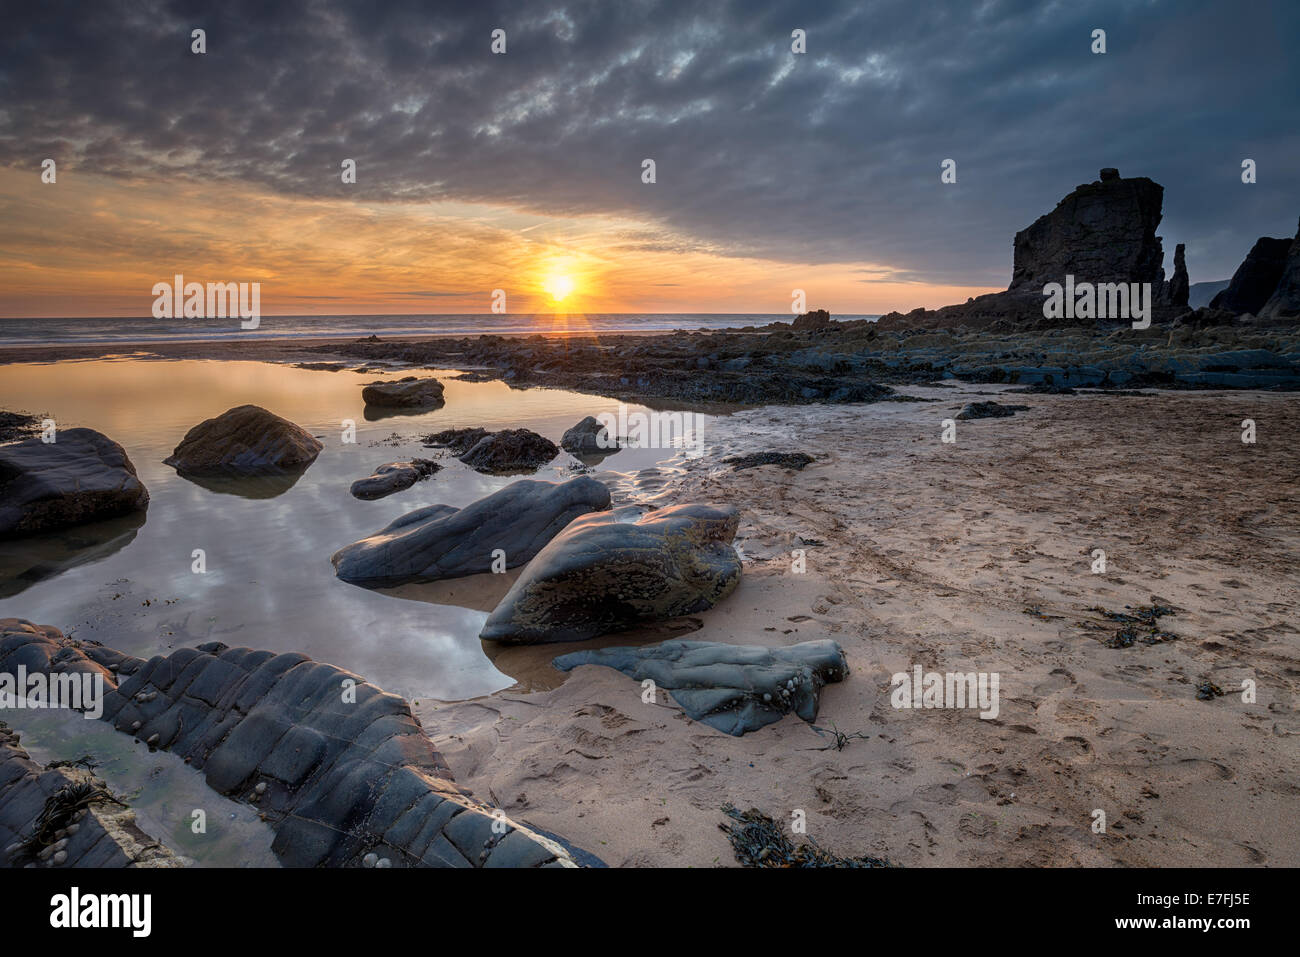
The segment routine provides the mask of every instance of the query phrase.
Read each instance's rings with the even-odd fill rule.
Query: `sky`
[[[856,315],[944,305],[1008,285],[1014,235],[1105,165],[1163,184],[1166,270],[1177,242],[1185,243],[1191,282],[1227,279],[1259,236],[1295,236],[1300,198],[1300,2],[1021,2],[605,0],[447,3],[434,2],[274,3],[266,0],[0,3],[0,316],[148,316],[158,281],[260,282],[264,314],[487,313],[499,288],[510,311],[787,313],[800,289],[809,307]],[[1257,182],[1241,182],[1241,161],[1255,160]],[[943,160],[956,160],[956,183],[941,183]],[[1093,53],[1093,30],[1105,29],[1106,53]],[[192,30],[203,29],[206,52],[193,53]],[[43,160],[55,160],[55,182],[42,181]],[[355,183],[342,181],[345,159],[356,161]],[[505,53],[493,53],[493,31],[504,30]],[[794,30],[804,31],[806,52],[792,52]],[[654,160],[654,183],[643,182],[643,160]]]

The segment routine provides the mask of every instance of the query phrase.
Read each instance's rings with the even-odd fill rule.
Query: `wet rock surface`
[[[555,658],[554,665],[564,672],[588,663],[614,668],[639,682],[649,679],[658,687],[667,689],[689,717],[736,737],[773,723],[792,712],[811,724],[816,718],[823,685],[843,680],[848,674],[848,665],[841,647],[834,640],[824,639],[778,648],[699,641],[668,641],[652,646],[610,648],[575,652]]]
[[[961,420],[1009,417],[1018,412],[1029,410],[1030,406],[1020,405],[1005,405],[992,401],[968,403],[955,418]]]
[[[384,408],[394,408],[403,409],[424,408],[441,405],[444,401],[444,386],[437,378],[406,377],[395,381],[381,381],[370,383],[363,387],[362,394],[363,401],[368,405]]]
[[[29,414],[0,410],[0,443],[14,441],[34,435],[39,430],[40,420],[35,416]]]
[[[255,405],[243,405],[231,409],[192,428],[165,462],[182,474],[202,476],[250,476],[299,472],[310,466],[324,446],[309,433],[293,423]]]
[[[583,476],[561,483],[522,479],[461,509],[439,504],[407,513],[374,534],[337,551],[331,558],[339,578],[357,585],[380,587],[453,578],[492,571],[495,550],[502,550],[505,567],[515,567],[529,561],[576,517],[610,507],[610,493],[604,484],[592,478]]]
[[[0,447],[0,539],[22,536],[114,518],[147,508],[149,496],[124,449],[106,436],[89,428],[58,430],[55,442],[47,443],[38,437]]]
[[[478,471],[489,474],[508,474],[534,471],[550,462],[561,452],[553,442],[538,434],[526,429],[511,429],[486,434],[459,457],[460,461]]]
[[[423,442],[426,447],[447,448],[455,455],[463,454],[475,445],[480,440],[490,434],[485,428],[462,428],[441,431],[424,437]]]
[[[610,435],[607,428],[593,416],[588,416],[564,433],[560,444],[563,449],[576,455],[608,454],[618,450],[619,446],[616,437]]]
[[[213,790],[254,805],[277,833],[272,848],[285,866],[569,867],[573,859],[559,844],[501,816],[457,787],[446,765],[403,700],[346,671],[296,653],[282,654],[213,642],[145,660],[128,656],[91,642],[72,641],[53,629],[17,619],[0,620],[0,670],[12,673],[21,662],[29,673],[100,673],[106,689],[103,720],[158,749],[171,751],[202,771]]]
[[[432,475],[442,467],[432,460],[418,458],[407,461],[385,463],[376,468],[370,476],[352,483],[349,491],[354,497],[365,500],[379,499],[403,490]]]
[[[19,737],[0,721],[0,867],[179,867],[188,863],[142,830],[130,808],[111,792],[107,784],[89,769],[72,765],[46,767],[34,761],[20,745]]]
[[[639,625],[705,611],[730,594],[741,578],[741,561],[732,544],[738,526],[739,514],[733,506],[681,505],[650,512],[633,505],[576,519],[539,552],[488,619],[480,637],[514,645],[581,640]]]

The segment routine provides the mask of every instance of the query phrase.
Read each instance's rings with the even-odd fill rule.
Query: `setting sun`
[[[573,292],[575,285],[571,277],[563,275],[557,275],[548,279],[545,285],[546,290],[556,302],[562,301]]]

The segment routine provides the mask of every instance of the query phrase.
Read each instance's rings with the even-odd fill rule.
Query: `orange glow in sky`
[[[367,203],[282,196],[225,183],[116,179],[62,167],[56,184],[42,184],[38,170],[0,169],[0,203],[7,227],[0,235],[0,317],[150,316],[153,285],[179,274],[198,282],[261,282],[264,315],[491,313],[494,290],[504,290],[508,313],[594,314],[623,312],[790,313],[795,289],[804,291],[809,309],[826,308],[835,314],[868,314],[961,302],[992,288],[926,285],[894,279],[886,266],[861,262],[812,265],[730,256],[653,223],[602,217],[551,218],[500,207],[457,203]]]

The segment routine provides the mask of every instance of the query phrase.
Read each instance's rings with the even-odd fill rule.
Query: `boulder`
[[[1300,318],[1300,229],[1288,248],[1285,263],[1276,286],[1271,296],[1258,313],[1259,317],[1265,319],[1285,319]]]
[[[323,447],[310,433],[291,422],[255,405],[244,405],[231,409],[192,428],[165,462],[182,474],[232,476],[249,476],[304,471],[316,458]]]
[[[29,673],[99,675],[103,682],[102,719],[155,749],[168,751],[200,771],[214,791],[254,806],[275,832],[272,849],[284,866],[573,867],[573,857],[556,841],[505,817],[456,785],[445,760],[433,746],[406,701],[349,672],[298,653],[278,653],[212,642],[143,660],[91,642],[73,642],[54,629],[18,619],[0,619],[0,672],[15,673],[20,664]]]
[[[366,500],[375,500],[408,488],[417,482],[433,474],[442,467],[435,461],[424,459],[414,459],[409,461],[386,463],[377,467],[371,475],[351,483],[350,492],[355,498]]]
[[[483,473],[492,474],[504,474],[534,471],[553,460],[559,453],[559,448],[553,442],[538,434],[526,429],[512,429],[487,434],[459,457],[460,461]]]
[[[609,435],[607,428],[593,416],[587,416],[563,434],[560,445],[565,450],[576,455],[610,453],[619,450],[619,445],[617,439]]]
[[[37,437],[0,447],[0,538],[11,538],[121,516],[147,507],[149,496],[124,448],[102,434],[84,427],[57,431],[54,442],[46,443]]]
[[[437,378],[427,378],[406,377],[395,381],[379,381],[364,385],[361,396],[366,404],[383,408],[397,408],[401,409],[424,408],[441,405],[444,401],[444,386]]]
[[[539,552],[488,619],[479,637],[514,644],[583,640],[606,633],[707,610],[732,592],[741,578],[741,561],[732,544],[738,526],[739,514],[733,506],[681,505],[648,512],[638,506],[628,506],[576,519]]]
[[[1288,253],[1292,244],[1292,240],[1263,237],[1256,242],[1241,265],[1235,272],[1226,289],[1216,295],[1209,303],[1210,309],[1227,311],[1237,314],[1258,314],[1269,301],[1278,286],[1287,263]]]
[[[652,680],[657,687],[667,689],[689,717],[736,737],[777,721],[792,712],[811,724],[817,716],[821,688],[827,683],[841,681],[850,673],[843,651],[834,640],[824,639],[778,648],[699,641],[676,640],[638,647],[617,647],[571,653],[554,659],[554,666],[563,671],[590,664],[614,668],[637,681]]]
[[[368,587],[388,587],[413,582],[426,582],[492,571],[494,550],[503,550],[505,567],[515,567],[529,561],[555,536],[580,515],[610,507],[610,491],[600,482],[585,475],[560,484],[531,479],[519,481],[462,509],[437,504],[404,515],[376,533],[336,552],[331,558],[339,579]]]

